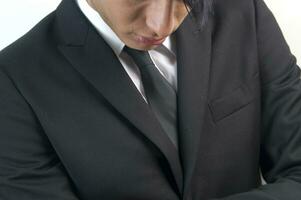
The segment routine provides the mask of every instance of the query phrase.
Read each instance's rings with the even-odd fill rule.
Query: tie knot
[[[132,57],[132,58],[136,63],[139,66],[154,65],[148,52],[149,51],[144,51],[131,48],[127,46],[126,47],[125,45],[124,50],[128,55]]]

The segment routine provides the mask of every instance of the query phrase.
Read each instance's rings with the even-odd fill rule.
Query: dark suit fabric
[[[214,6],[214,14],[203,31],[195,34],[196,26],[192,18],[187,17],[176,32],[178,69],[178,108],[179,154],[168,138],[120,63],[114,53],[80,11],[73,0],[63,0],[57,9],[35,26],[32,30],[0,53],[0,199],[7,200],[148,200],[205,200],[209,199],[232,200],[301,200],[301,92],[300,71],[290,51],[274,18],[262,0],[216,0]],[[268,185],[261,185],[260,170]]]

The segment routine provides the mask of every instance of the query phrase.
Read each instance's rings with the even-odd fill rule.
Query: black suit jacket
[[[63,0],[59,7],[23,37],[0,53],[0,200],[101,200],[204,200],[209,199],[232,200],[301,200],[301,92],[300,71],[272,15],[262,0],[226,0],[215,1],[214,9],[215,13],[203,31],[195,34],[196,26],[191,18],[187,17],[176,32],[178,68],[178,106],[179,154],[170,142],[113,52],[80,11],[73,0]],[[261,185],[260,169],[268,185]]]

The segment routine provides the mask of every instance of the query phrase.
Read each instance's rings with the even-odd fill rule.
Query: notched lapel
[[[184,173],[184,200],[189,192],[190,184],[198,155],[199,143],[202,134],[203,117],[207,108],[207,97],[210,72],[211,50],[211,36],[212,22],[210,21],[202,32],[194,33],[196,27],[192,18],[188,16],[175,33],[177,44],[178,79],[178,109],[180,152]]]
[[[66,58],[71,65],[89,82],[94,86],[97,90],[115,109],[117,111],[122,114],[127,121],[131,123],[154,144],[161,151],[168,162],[177,185],[178,192],[181,193],[183,180],[182,179],[182,172],[181,165],[178,153],[175,147],[164,132],[159,123],[147,104],[142,97],[132,81],[126,72],[111,48],[103,39],[92,26],[81,22],[77,25],[80,27],[69,26],[68,22],[62,22],[60,27],[64,30],[60,30],[63,42],[58,47],[60,51]],[[65,34],[70,34],[71,30],[82,32],[76,36],[72,35],[71,34],[69,39]],[[61,11],[61,15],[59,20],[64,20],[67,16]],[[85,16],[80,16],[78,14],[77,18],[82,18]],[[72,3],[69,1],[65,1],[65,4]],[[73,20],[77,20],[74,16],[73,12]],[[63,5],[60,9],[64,9]],[[63,12],[71,12],[66,10]]]

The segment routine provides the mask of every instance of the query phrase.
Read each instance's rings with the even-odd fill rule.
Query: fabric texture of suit
[[[63,0],[57,9],[46,17],[28,33],[0,53],[0,200],[39,200],[43,199],[68,200],[202,200],[210,199],[229,200],[301,200],[301,93],[300,70],[294,57],[291,53],[274,18],[262,0],[216,0],[214,6],[214,15],[202,32],[195,33],[196,26],[191,18],[187,17],[176,32],[178,72],[178,108],[179,154],[163,131],[155,117],[126,73],[113,52],[83,15],[73,0]],[[260,171],[268,184],[261,185]]]

